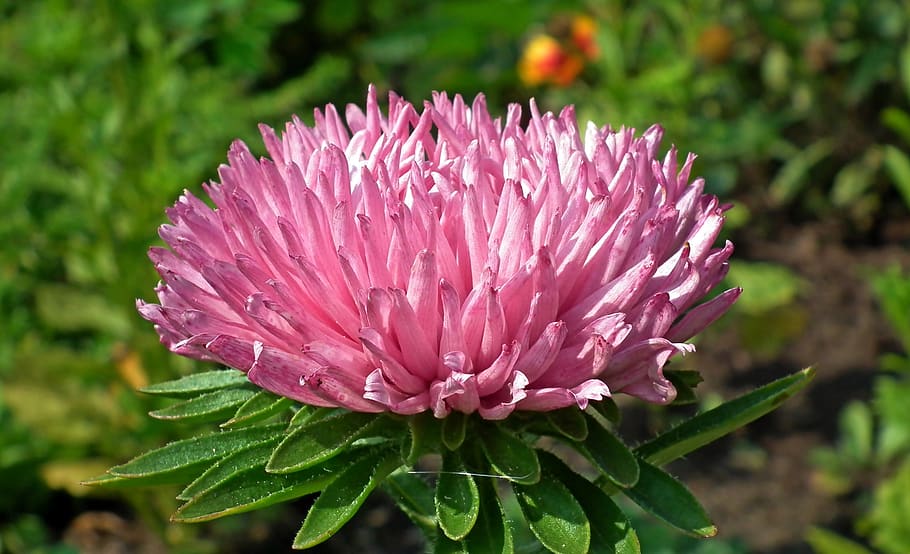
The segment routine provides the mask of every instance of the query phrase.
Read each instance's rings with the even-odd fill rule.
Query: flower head
[[[160,235],[171,248],[151,248],[150,256],[163,280],[157,289],[159,304],[137,303],[142,316],[154,323],[163,343],[180,355],[219,362],[247,372],[250,380],[265,389],[310,405],[344,407],[354,411],[410,414],[431,410],[439,418],[454,410],[499,420],[515,410],[544,411],[587,403],[621,391],[658,404],[672,401],[676,391],[661,371],[670,357],[693,349],[684,342],[726,311],[740,293],[734,288],[690,310],[725,274],[733,245],[713,246],[725,217],[716,197],[704,194],[702,179],[689,180],[693,154],[679,167],[675,147],[661,160],[656,157],[663,130],[655,125],[638,138],[631,129],[577,128],[573,108],[541,115],[532,100],[528,125],[522,126],[522,107],[512,104],[504,120],[491,118],[481,95],[468,107],[461,97],[437,93],[420,111],[393,93],[385,117],[372,87],[364,110],[349,104],[343,118],[332,104],[317,112],[312,129],[295,118],[280,136],[266,126],[260,127],[270,158],[256,159],[242,142],[232,144],[218,183],[203,185],[215,209],[187,191],[167,213],[173,224],[161,226]]]

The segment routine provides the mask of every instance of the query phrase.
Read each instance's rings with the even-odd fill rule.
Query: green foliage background
[[[293,112],[305,117],[325,102],[360,102],[369,81],[419,102],[434,90],[487,95],[492,110],[534,95],[547,110],[574,102],[582,119],[643,128],[659,120],[671,140],[701,155],[695,172],[706,176],[712,190],[740,203],[730,218],[739,233],[771,234],[779,218],[836,220],[861,240],[876,240],[884,221],[906,216],[910,198],[910,52],[907,5],[899,0],[847,0],[635,2],[473,0],[440,3],[405,0],[262,0],[41,0],[0,4],[0,351],[0,552],[30,552],[56,548],[59,529],[42,522],[61,495],[88,503],[78,481],[167,440],[189,436],[194,429],[160,425],[144,414],[160,405],[134,393],[135,387],[194,371],[196,364],[168,354],[133,308],[135,298],[151,298],[156,276],[144,254],[179,191],[215,177],[231,139],[242,138],[259,151],[256,122],[280,125]],[[587,12],[597,21],[600,55],[569,88],[527,88],[514,71],[525,41],[561,14]],[[794,304],[803,285],[784,269],[758,265],[742,269],[739,278],[765,284],[742,303],[742,325],[774,326],[773,315]],[[197,531],[165,524],[172,494],[133,493],[114,499],[132,506],[173,548],[201,549]]]

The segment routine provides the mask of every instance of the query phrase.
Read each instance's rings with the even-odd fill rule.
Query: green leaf
[[[569,439],[575,441],[584,441],[588,434],[587,422],[582,411],[573,406],[559,410],[546,412],[546,417],[551,426],[559,433]]]
[[[122,307],[110,302],[110,298],[102,294],[89,292],[84,288],[70,285],[41,283],[34,288],[35,314],[42,323],[52,329],[71,332],[76,331],[88,331],[115,337],[128,337],[132,326],[129,316]]]
[[[891,266],[887,270],[880,272],[872,277],[871,282],[873,290],[890,325],[894,328],[896,336],[901,342],[905,351],[910,352],[910,280],[898,266]]]
[[[344,449],[354,441],[362,436],[380,419],[384,419],[382,415],[354,412],[342,412],[330,417],[313,421],[308,421],[288,434],[275,450],[265,470],[272,473],[288,473],[301,470],[330,458]]]
[[[437,521],[446,536],[454,540],[461,540],[470,532],[477,520],[480,507],[480,499],[477,486],[472,476],[468,474],[460,455],[456,450],[443,453],[443,466],[437,482],[434,501]]]
[[[293,547],[297,549],[309,548],[326,540],[338,530],[357,512],[372,490],[390,473],[402,464],[397,453],[383,453],[375,451],[363,456],[338,474],[337,479],[325,488],[310,509],[293,543]]]
[[[81,481],[80,484],[84,486],[98,486],[113,490],[118,490],[132,488],[145,487],[155,483],[150,483],[145,480],[121,477],[109,474],[105,474]],[[173,484],[173,483],[163,480],[160,484]]]
[[[899,63],[899,69],[901,82],[903,87],[905,96],[910,97],[910,43],[905,43],[900,52]],[[899,13],[900,8],[896,6],[889,12],[892,14]]]
[[[828,156],[833,151],[833,140],[825,138],[815,142],[789,158],[768,186],[768,191],[772,200],[779,205],[787,204],[799,193],[805,183],[812,168]]]
[[[184,483],[195,478],[202,469],[213,462],[236,451],[273,438],[283,432],[283,425],[268,425],[221,432],[209,435],[176,441],[158,449],[143,454],[124,464],[113,467],[109,471],[112,475],[139,480],[148,485]]]
[[[910,113],[893,106],[884,109],[881,113],[881,120],[883,124],[892,130],[906,143],[910,144]]]
[[[665,432],[637,448],[636,454],[651,463],[660,466],[687,454],[741,427],[773,410],[785,400],[806,386],[814,375],[814,368],[808,368],[794,374],[774,381],[740,397],[696,416]]]
[[[884,353],[879,359],[879,369],[883,372],[889,372],[899,374],[906,374],[910,375],[910,358],[893,353]]]
[[[639,460],[640,476],[637,484],[630,489],[623,490],[624,494],[645,510],[676,528],[695,537],[704,538],[715,536],[717,530],[703,508],[689,490],[680,482],[667,473],[643,460]]]
[[[593,554],[640,554],[641,550],[638,538],[630,522],[623,512],[603,490],[569,468],[562,460],[547,452],[540,452],[540,461],[546,472],[551,473],[565,485],[582,507],[591,525],[591,542],[589,552]]]
[[[171,519],[181,522],[194,522],[207,521],[228,515],[251,511],[324,490],[354,462],[356,456],[376,456],[376,449],[348,451],[325,462],[291,474],[270,474],[265,471],[265,461],[250,466],[243,470],[235,472],[217,484],[196,495],[182,506]]]
[[[875,424],[873,415],[869,406],[861,401],[856,400],[849,403],[841,412],[839,419],[840,438],[838,448],[841,455],[849,461],[860,465],[871,462],[873,449]]]
[[[450,450],[457,450],[461,445],[465,439],[468,420],[469,416],[461,412],[453,411],[447,417],[442,420],[442,443]]]
[[[288,428],[296,427],[308,422],[315,421],[331,416],[339,414],[345,411],[339,408],[317,407],[306,405],[302,405],[294,414],[288,424]]]
[[[884,151],[884,158],[883,163],[893,183],[900,193],[906,207],[910,207],[910,158],[908,155],[892,145],[886,145]]]
[[[198,495],[228,479],[235,474],[247,470],[251,467],[260,465],[264,466],[271,455],[272,451],[281,438],[279,434],[273,438],[232,453],[218,461],[188,485],[182,492],[177,495],[177,500],[189,500]]]
[[[540,468],[535,449],[514,435],[504,430],[498,425],[490,425],[483,429],[481,435],[481,442],[484,454],[490,463],[493,470],[513,482],[530,485],[540,480]]]
[[[231,419],[221,424],[221,427],[237,427],[259,422],[274,416],[290,408],[295,403],[292,399],[284,397],[279,397],[265,390],[261,390],[257,392],[239,407]]]
[[[495,490],[495,484],[493,480],[488,478],[483,478],[478,483],[480,499],[480,507],[479,516],[473,528],[464,541],[466,552],[497,554],[510,554],[516,551],[511,531],[506,523],[507,518]]]
[[[408,418],[409,436],[409,440],[406,441],[407,451],[403,453],[407,464],[413,466],[422,455],[439,451],[442,422],[436,418],[429,412],[425,412]]]
[[[910,404],[906,401],[910,393],[910,378],[897,379],[882,376],[877,378],[874,387],[874,408],[880,419],[876,453],[879,463],[887,463],[910,449]]]
[[[634,455],[624,443],[611,432],[593,420],[588,426],[588,439],[584,442],[573,444],[574,448],[588,458],[605,477],[618,486],[626,488],[634,485],[639,477],[639,470],[637,461]]]
[[[615,402],[610,398],[604,398],[603,400],[594,402],[589,402],[587,413],[591,414],[592,412],[605,421],[613,424],[614,425],[618,425],[621,419],[619,410]]]
[[[569,490],[558,480],[549,476],[532,485],[513,484],[519,505],[533,533],[545,548],[555,553],[562,554],[586,554],[589,549],[591,534],[590,524],[582,508]]]
[[[682,370],[664,370],[664,376],[673,384],[677,391],[677,395],[672,404],[677,405],[685,405],[692,404],[698,401],[694,388],[703,380],[700,373],[696,371]]]
[[[878,170],[881,163],[880,160],[882,156],[881,152],[876,146],[872,146],[860,160],[848,164],[842,167],[835,176],[831,187],[830,198],[833,205],[837,207],[846,207],[858,202],[863,194],[867,192],[872,183],[874,175]]]
[[[874,553],[860,544],[844,537],[836,533],[820,527],[810,527],[806,534],[806,540],[816,554],[872,554]]]
[[[464,541],[456,541],[449,538],[441,531],[438,531],[435,539],[433,553],[436,554],[472,554],[467,550],[467,546]]]
[[[665,369],[663,374],[667,377],[673,376],[675,380],[689,387],[695,387],[699,384],[704,381],[704,380],[700,372],[693,370]]]
[[[179,379],[155,384],[140,389],[142,393],[178,398],[186,398],[221,389],[237,387],[249,383],[246,376],[243,372],[231,369],[216,370],[189,375]]]
[[[878,484],[871,503],[871,508],[865,518],[864,523],[867,527],[871,542],[879,550],[886,553],[905,553],[910,551],[910,522],[907,517],[910,507],[910,497],[907,493],[910,488],[910,457],[905,457],[900,466],[892,475]]]
[[[246,389],[223,389],[207,393],[167,407],[160,410],[152,411],[149,415],[157,419],[168,420],[178,420],[184,423],[199,423],[220,420],[227,416],[256,394],[254,391]]]
[[[435,516],[434,495],[432,487],[418,475],[411,473],[405,468],[400,468],[388,476],[382,487],[389,494],[399,507],[414,523],[418,525],[430,536],[436,531],[437,527]]]
[[[775,263],[759,262],[744,262],[731,269],[727,276],[727,281],[738,285],[748,292],[740,297],[736,304],[736,310],[754,316],[770,313],[773,309],[787,306],[793,303],[802,289],[806,287],[805,283],[795,272],[784,266]]]

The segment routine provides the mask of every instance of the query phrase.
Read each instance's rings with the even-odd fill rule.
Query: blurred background
[[[157,278],[145,253],[181,190],[214,178],[231,140],[240,137],[262,154],[256,122],[282,125],[293,112],[310,121],[313,107],[362,101],[371,81],[383,94],[392,89],[418,104],[435,89],[472,97],[482,90],[494,114],[533,96],[545,110],[575,103],[580,120],[643,129],[657,121],[666,128],[666,141],[699,154],[694,173],[706,177],[710,191],[733,203],[725,233],[738,246],[727,284],[746,288],[733,312],[698,340],[699,352],[678,362],[705,375],[697,405],[666,410],[631,409],[625,417],[625,436],[638,440],[692,413],[809,364],[819,373],[810,389],[754,425],[672,466],[714,516],[721,535],[712,541],[693,542],[642,516],[639,531],[647,553],[910,553],[910,194],[910,6],[902,0],[584,1],[469,0],[439,3],[408,0],[40,0],[0,4],[0,469],[0,553],[148,553],[285,552],[305,512],[305,502],[203,525],[171,525],[175,490],[104,491],[77,484],[143,451],[201,430],[154,421],[145,414],[159,405],[134,389],[199,369],[203,365],[168,354],[134,308],[135,298],[151,299]],[[409,523],[378,497],[321,552],[421,552],[422,548]]]

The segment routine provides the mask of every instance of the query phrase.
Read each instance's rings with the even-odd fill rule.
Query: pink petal
[[[301,357],[297,357],[283,351],[258,343],[253,343],[254,362],[248,372],[248,377],[251,382],[271,392],[311,405],[329,407],[338,404],[325,400],[299,384],[306,373],[316,369],[314,364]]]
[[[571,389],[559,388],[554,387],[541,389],[527,390],[527,397],[518,403],[518,408],[523,410],[542,411],[548,411],[574,405],[581,409],[586,409],[589,401],[599,401],[610,396],[610,389],[603,382],[596,379],[590,379]]]
[[[485,396],[493,393],[502,388],[512,373],[520,354],[520,347],[514,342],[510,345],[503,345],[501,353],[488,368],[477,373],[477,391],[480,396]]]
[[[689,339],[702,331],[728,310],[741,294],[742,289],[737,287],[726,291],[711,300],[692,309],[677,323],[670,328],[666,335],[669,341],[680,342]]]

